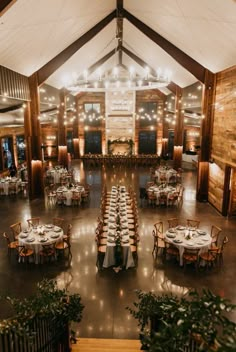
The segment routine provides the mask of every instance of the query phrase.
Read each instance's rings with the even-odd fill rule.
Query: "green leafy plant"
[[[31,321],[36,317],[41,318],[55,319],[63,325],[66,321],[68,324],[73,321],[80,322],[82,318],[82,312],[84,307],[81,302],[81,298],[79,294],[69,295],[65,289],[58,289],[56,281],[44,279],[44,280],[37,284],[37,290],[35,295],[29,298],[22,299],[7,297],[5,298],[12,306],[14,313],[14,318],[0,321],[0,334],[8,333],[10,331],[14,331],[20,335],[30,335],[29,329]]]
[[[151,352],[158,351],[169,352],[180,351],[184,351],[193,340],[198,346],[198,350],[209,351],[233,351],[236,341],[236,324],[227,318],[227,313],[235,309],[235,305],[231,304],[228,300],[214,294],[207,290],[204,290],[201,295],[195,291],[191,292],[186,296],[179,298],[172,295],[162,295],[158,296],[151,292],[146,293],[141,291],[136,291],[138,299],[134,304],[135,309],[128,307],[127,308],[134,318],[138,320],[138,324],[140,328],[140,337],[144,348]]]

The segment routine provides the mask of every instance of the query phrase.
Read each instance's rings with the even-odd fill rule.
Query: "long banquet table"
[[[135,266],[134,260],[132,254],[130,246],[129,235],[129,228],[128,230],[129,220],[127,213],[128,209],[130,209],[129,200],[129,196],[124,186],[118,188],[114,186],[112,188],[109,206],[107,222],[108,226],[108,232],[106,250],[103,265],[104,268],[107,268],[111,266],[120,265],[126,269],[130,268]],[[122,255],[121,253],[122,263],[117,263],[117,256],[116,258],[117,249],[121,249]]]

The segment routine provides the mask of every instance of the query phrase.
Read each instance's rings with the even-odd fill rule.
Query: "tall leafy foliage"
[[[164,352],[185,351],[193,340],[198,346],[198,350],[207,351],[235,351],[236,335],[236,324],[227,317],[228,313],[235,310],[235,306],[227,300],[214,294],[208,290],[204,290],[201,295],[195,291],[191,292],[187,296],[179,298],[172,295],[162,295],[158,296],[151,292],[147,293],[141,291],[137,291],[138,302],[134,302],[134,308],[129,307],[127,308],[135,319],[137,319],[140,330],[140,335],[143,346],[151,352],[157,351]]]

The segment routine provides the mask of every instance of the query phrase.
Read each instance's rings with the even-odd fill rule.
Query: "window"
[[[139,132],[139,140],[138,153],[141,154],[156,154],[156,132],[154,131],[141,131],[143,132]]]
[[[98,127],[101,126],[101,118],[102,120],[101,113],[101,108],[100,103],[85,103],[84,106],[84,124],[88,126]]]
[[[157,116],[157,103],[155,102],[142,102],[139,107],[138,110],[137,114],[140,122],[140,127],[145,127],[152,126],[150,125],[156,126]]]
[[[19,163],[21,163],[25,161],[26,160],[25,149],[25,140],[23,135],[19,135],[17,136],[16,137],[17,154],[17,155]]]

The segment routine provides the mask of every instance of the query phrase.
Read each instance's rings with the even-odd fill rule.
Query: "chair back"
[[[11,244],[9,243],[11,242],[9,237],[5,231],[3,234],[4,239],[5,238],[7,242],[7,244]]]
[[[211,233],[212,243],[217,243],[218,241],[219,236],[222,231],[222,229],[214,225],[212,225],[211,229]]]
[[[10,225],[10,228],[13,234],[13,236],[15,240],[17,239],[19,235],[22,230],[21,226],[21,222],[18,222],[12,225]]]
[[[171,228],[175,227],[179,225],[179,219],[177,218],[169,218],[171,219],[167,219],[168,224],[169,228]]]
[[[164,222],[160,221],[154,224],[156,235],[161,236],[159,237],[163,237],[163,223]]]
[[[163,223],[164,222],[160,221],[154,224],[155,231],[154,229],[153,231],[154,241],[156,241],[157,248],[158,247],[165,247],[164,237],[163,232]]]
[[[223,253],[225,247],[228,242],[229,241],[227,236],[224,236],[222,240],[220,241],[219,246],[219,252],[222,253]]]
[[[25,246],[23,245],[19,245],[18,244],[17,249],[19,256],[22,256],[26,254],[27,252],[27,250]]]
[[[43,255],[48,256],[49,256],[53,255],[55,251],[54,250],[54,244],[46,244],[42,245],[42,251]]]
[[[67,237],[71,237],[72,224],[69,224],[67,228],[67,232],[66,235]]]
[[[28,222],[29,227],[38,226],[40,221],[40,218],[39,217],[35,217],[33,218],[27,219],[27,224]]]
[[[198,228],[200,223],[200,220],[191,219],[187,219],[187,226],[192,227]]]
[[[53,223],[54,225],[59,227],[63,227],[64,219],[63,218],[55,217],[53,219]]]

